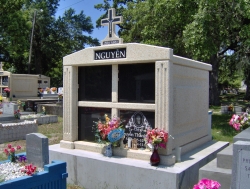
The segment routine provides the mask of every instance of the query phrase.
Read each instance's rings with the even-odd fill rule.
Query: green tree
[[[1,61],[8,61],[12,63],[9,67],[13,66],[18,67],[19,67],[18,61],[19,62],[21,62],[28,57],[28,48],[25,50],[29,42],[26,37],[29,35],[29,23],[27,23],[28,16],[27,11],[23,10],[23,5],[25,1],[26,0],[7,1],[9,0],[0,0],[0,17],[1,15],[0,24],[0,54],[4,54],[4,58],[0,60]]]
[[[224,62],[230,62],[230,64],[236,64],[238,69],[240,68],[244,69],[243,64],[246,60],[249,54],[249,33],[250,4],[248,1],[240,0],[229,1],[223,0],[198,0],[194,1],[176,0],[163,0],[125,1],[113,0],[115,1],[104,0],[104,4],[95,6],[97,8],[106,10],[111,7],[111,2],[113,2],[112,7],[117,8],[118,15],[122,13],[124,17],[124,23],[120,25],[120,31],[118,32],[125,42],[133,42],[144,43],[173,48],[175,54],[183,56],[197,60],[206,62],[211,64],[213,69],[210,73],[209,79],[210,89],[210,103],[216,105],[220,105],[219,95],[218,75],[222,60],[228,59]],[[99,26],[100,21],[96,24]]]
[[[214,105],[220,105],[219,97],[218,76],[220,64],[223,59],[228,58],[235,62],[240,62],[242,57],[242,53],[246,39],[249,39],[245,33],[245,28],[249,28],[249,15],[247,15],[246,12],[249,14],[249,2],[241,0],[234,1],[216,0],[211,1],[201,0],[199,3],[199,11],[195,14],[194,19],[191,23],[187,25],[184,31],[184,38],[187,51],[191,53],[193,58],[210,63],[213,67],[213,69],[210,73],[210,103]]]
[[[9,69],[16,70],[17,73],[28,73],[28,62],[32,27],[32,23],[35,19],[34,25],[34,29],[31,58],[30,71],[31,74],[43,74],[51,77],[51,85],[56,86],[62,86],[62,57],[84,48],[87,44],[91,46],[99,45],[99,41],[89,36],[93,30],[93,26],[90,18],[85,15],[83,11],[78,14],[72,9],[67,10],[62,17],[55,18],[55,14],[57,10],[59,0],[18,0],[14,2],[5,0],[1,0],[2,5],[5,7],[14,7],[17,9],[9,13],[5,12],[8,24],[0,24],[0,32],[1,37],[0,42],[0,47],[4,47],[4,49],[9,54],[10,58],[5,65],[5,69]]]
[[[124,17],[126,22],[123,28],[120,33],[123,38],[125,42],[136,42],[154,45],[173,48],[175,53],[176,54],[182,56],[189,57],[189,54],[186,53],[184,46],[183,35],[183,31],[187,23],[190,23],[192,20],[192,15],[194,15],[197,9],[197,4],[195,1],[177,0],[149,0],[144,2],[131,3],[131,2],[127,4],[128,9],[123,11]]]

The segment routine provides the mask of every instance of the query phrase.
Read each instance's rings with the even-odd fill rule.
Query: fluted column
[[[63,140],[66,141],[73,142],[77,140],[78,140],[78,89],[78,67],[70,66],[64,66],[63,87],[64,92],[63,97],[63,126]]]
[[[171,61],[167,60],[168,61],[157,61],[155,65],[155,75],[156,73],[155,79],[156,77],[155,84],[155,102],[156,106],[155,113],[155,127],[160,128],[166,131],[171,135],[173,130],[173,88],[172,84],[173,80],[172,75],[172,71],[173,64]],[[160,154],[168,155],[172,153],[172,143],[173,141],[171,137],[170,137],[168,141],[166,150],[160,150]]]

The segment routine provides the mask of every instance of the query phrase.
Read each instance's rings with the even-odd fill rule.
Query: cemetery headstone
[[[49,153],[48,142],[48,138],[42,134],[40,133],[31,133],[26,135],[26,154],[28,163],[31,163],[39,167],[43,167],[44,165],[49,164]]]
[[[63,87],[59,87],[58,89],[58,93],[61,94],[63,94]]]
[[[237,141],[237,142],[233,144],[233,159],[232,174],[231,189],[244,189],[249,188],[250,182],[250,142],[246,141]]]
[[[234,109],[235,114],[241,114],[242,112],[242,107],[240,106],[235,106]]]
[[[8,103],[3,103],[3,114],[7,114],[14,115],[14,112],[18,110],[18,105],[17,104],[6,102]]]

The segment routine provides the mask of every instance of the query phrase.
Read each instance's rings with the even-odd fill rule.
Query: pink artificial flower
[[[161,143],[160,142],[159,147],[162,148],[166,149],[166,144],[165,143]]]
[[[212,180],[204,178],[202,179],[197,183],[199,184],[194,185],[193,189],[219,189],[221,185],[220,184],[219,182]]]
[[[16,149],[19,150],[21,149],[21,146],[19,145],[17,145]]]
[[[8,149],[4,149],[4,153],[6,154],[7,157],[9,154],[9,153]]]
[[[15,153],[15,148],[11,148],[10,151],[11,153]]]
[[[156,128],[154,129],[149,129],[147,130],[146,139],[147,143],[151,144],[157,148],[159,147],[162,148],[166,148],[166,143],[168,140],[168,133],[161,129]]]
[[[10,91],[10,89],[8,87],[4,89],[4,91],[9,93]]]
[[[13,147],[11,146],[13,145],[9,144],[6,146],[10,149]]]
[[[239,131],[241,126],[241,124],[239,123],[234,123],[233,126],[234,129],[235,127],[235,130]]]

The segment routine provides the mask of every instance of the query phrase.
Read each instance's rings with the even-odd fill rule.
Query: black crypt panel
[[[99,119],[103,119],[105,114],[107,114],[109,117],[111,114],[111,109],[107,108],[103,108],[85,107],[79,107],[78,110],[78,140],[91,141],[95,141],[95,123],[93,122],[97,122]]]
[[[81,101],[96,101],[111,102],[112,78],[112,66],[108,65],[104,66],[89,66],[79,67],[78,70],[78,82],[79,86],[78,93],[78,100]]]
[[[120,65],[118,66],[119,72],[119,82],[118,87],[119,93],[118,91],[119,102],[123,102],[144,103],[155,103],[155,63],[143,63],[139,64],[132,64]]]

